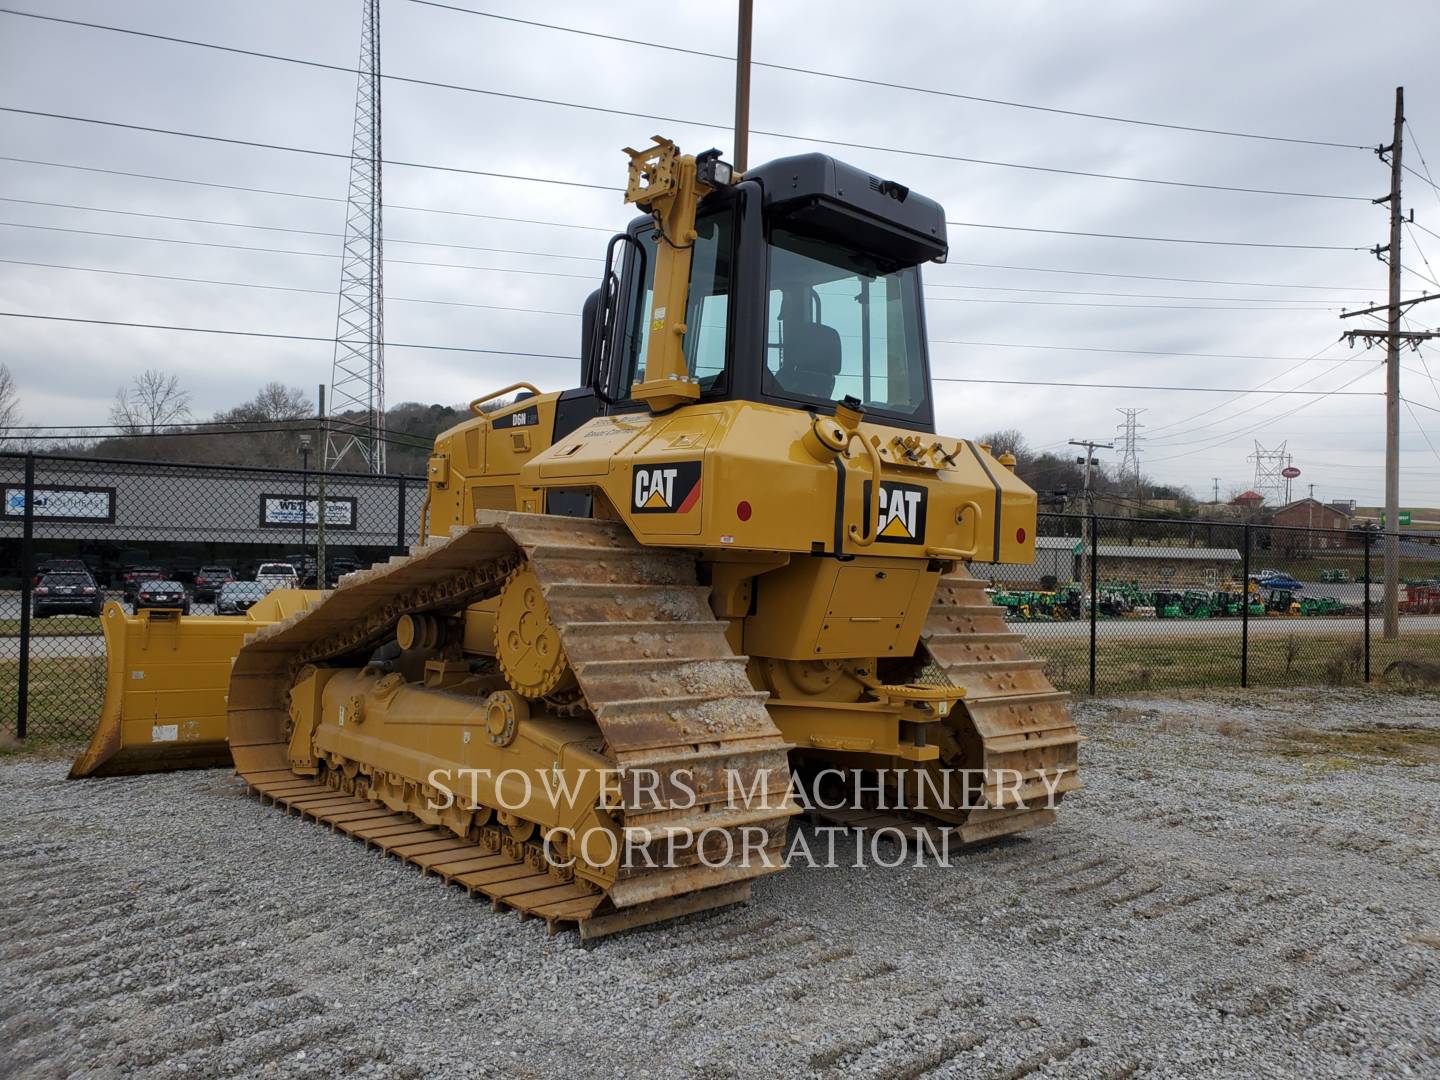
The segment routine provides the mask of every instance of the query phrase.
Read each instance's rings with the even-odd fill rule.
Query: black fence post
[[[32,596],[34,569],[33,534],[35,482],[35,461],[33,452],[25,454],[23,527],[21,550],[20,634],[19,647],[16,723],[16,737],[21,740],[27,737],[28,724],[30,643]]]
[[[1241,583],[1242,597],[1241,613],[1242,617],[1242,643],[1240,684],[1242,688],[1248,687],[1248,640],[1250,593],[1249,589],[1250,581],[1251,526],[1248,521],[1243,525],[1242,554],[1242,579]]]
[[[1098,540],[1097,518],[1092,509],[1089,520],[1090,543],[1089,562],[1090,608],[1089,617],[1089,693],[1092,697],[1096,694],[1097,684],[1097,626],[1098,592],[1097,584]]]
[[[1371,594],[1370,586],[1371,574],[1371,551],[1373,532],[1367,528],[1363,532],[1364,540],[1363,574],[1364,580],[1363,624],[1364,664],[1364,681],[1368,684],[1371,680]]]
[[[405,554],[408,549],[407,542],[407,484],[405,476],[400,476],[397,481],[398,485],[398,505],[396,535],[396,542],[397,554]]]

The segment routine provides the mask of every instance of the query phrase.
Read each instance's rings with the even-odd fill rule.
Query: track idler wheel
[[[540,584],[534,572],[527,565],[512,571],[502,587],[495,619],[495,656],[508,684],[521,696],[528,699],[537,699],[574,686],[575,678],[566,658],[557,629],[552,624]]]

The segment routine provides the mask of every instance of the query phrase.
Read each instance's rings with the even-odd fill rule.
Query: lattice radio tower
[[[1286,448],[1286,443],[1282,442],[1277,448],[1266,450],[1256,440],[1255,451],[1246,459],[1255,462],[1255,471],[1253,490],[1265,496],[1275,504],[1284,502],[1288,487],[1288,481],[1281,472],[1290,465],[1292,459]]]
[[[1144,438],[1137,433],[1139,429],[1146,426],[1137,422],[1138,415],[1147,410],[1132,408],[1117,409],[1125,419],[1116,427],[1120,442],[1121,460],[1119,468],[1119,479],[1122,487],[1127,481],[1136,488],[1136,495],[1139,499],[1140,472],[1139,465],[1139,444]]]
[[[334,470],[349,457],[358,457],[368,473],[386,472],[383,336],[382,155],[380,19],[380,0],[364,0],[346,224],[343,244],[336,337],[328,406],[325,468]]]

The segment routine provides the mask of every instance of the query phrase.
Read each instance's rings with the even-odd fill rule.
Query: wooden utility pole
[[[1092,485],[1093,470],[1096,463],[1093,452],[1098,448],[1113,449],[1113,443],[1104,443],[1093,440],[1079,440],[1071,439],[1068,444],[1075,446],[1084,447],[1086,451],[1085,457],[1076,461],[1085,465],[1084,482],[1084,495],[1087,514],[1094,514],[1094,509]]]
[[[739,0],[734,137],[734,153],[733,164],[736,171],[743,173],[748,166],[749,101],[750,93],[751,44],[753,16],[753,0]]]
[[[1385,543],[1383,555],[1383,639],[1392,640],[1398,637],[1399,527],[1399,346],[1400,318],[1402,212],[1401,205],[1402,151],[1404,117],[1403,87],[1397,87],[1396,95],[1391,161],[1389,263],[1387,345],[1385,482]]]
[[[1386,345],[1386,418],[1384,540],[1382,560],[1383,588],[1383,637],[1391,641],[1399,636],[1399,439],[1400,375],[1399,353],[1403,342],[1414,348],[1440,334],[1432,331],[1402,331],[1401,318],[1413,305],[1439,298],[1440,294],[1425,294],[1405,300],[1401,298],[1402,257],[1401,250],[1403,218],[1401,205],[1403,133],[1405,123],[1403,86],[1396,89],[1392,144],[1375,149],[1383,161],[1388,153],[1392,179],[1388,195],[1373,200],[1377,204],[1389,203],[1390,215],[1389,245],[1372,250],[1388,263],[1388,303],[1341,314],[1341,319],[1386,312],[1386,331],[1353,330],[1343,333],[1352,345],[1358,338],[1368,343],[1383,339]]]
[[[1085,457],[1077,459],[1077,463],[1083,464],[1085,469],[1083,487],[1086,515],[1082,524],[1082,537],[1087,552],[1093,552],[1098,539],[1091,541],[1091,523],[1095,513],[1093,487],[1093,473],[1096,462],[1094,451],[1098,448],[1113,449],[1113,443],[1103,443],[1093,440],[1081,440],[1071,439],[1068,444],[1085,448]]]

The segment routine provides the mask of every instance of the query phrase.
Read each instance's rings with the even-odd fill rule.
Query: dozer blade
[[[228,741],[227,700],[231,668],[246,636],[303,608],[321,593],[301,590],[276,590],[254,605],[245,616],[183,616],[176,610],[147,610],[130,616],[118,602],[107,603],[101,619],[107,654],[106,693],[100,717],[86,750],[73,762],[68,778],[100,777],[231,765]]]

